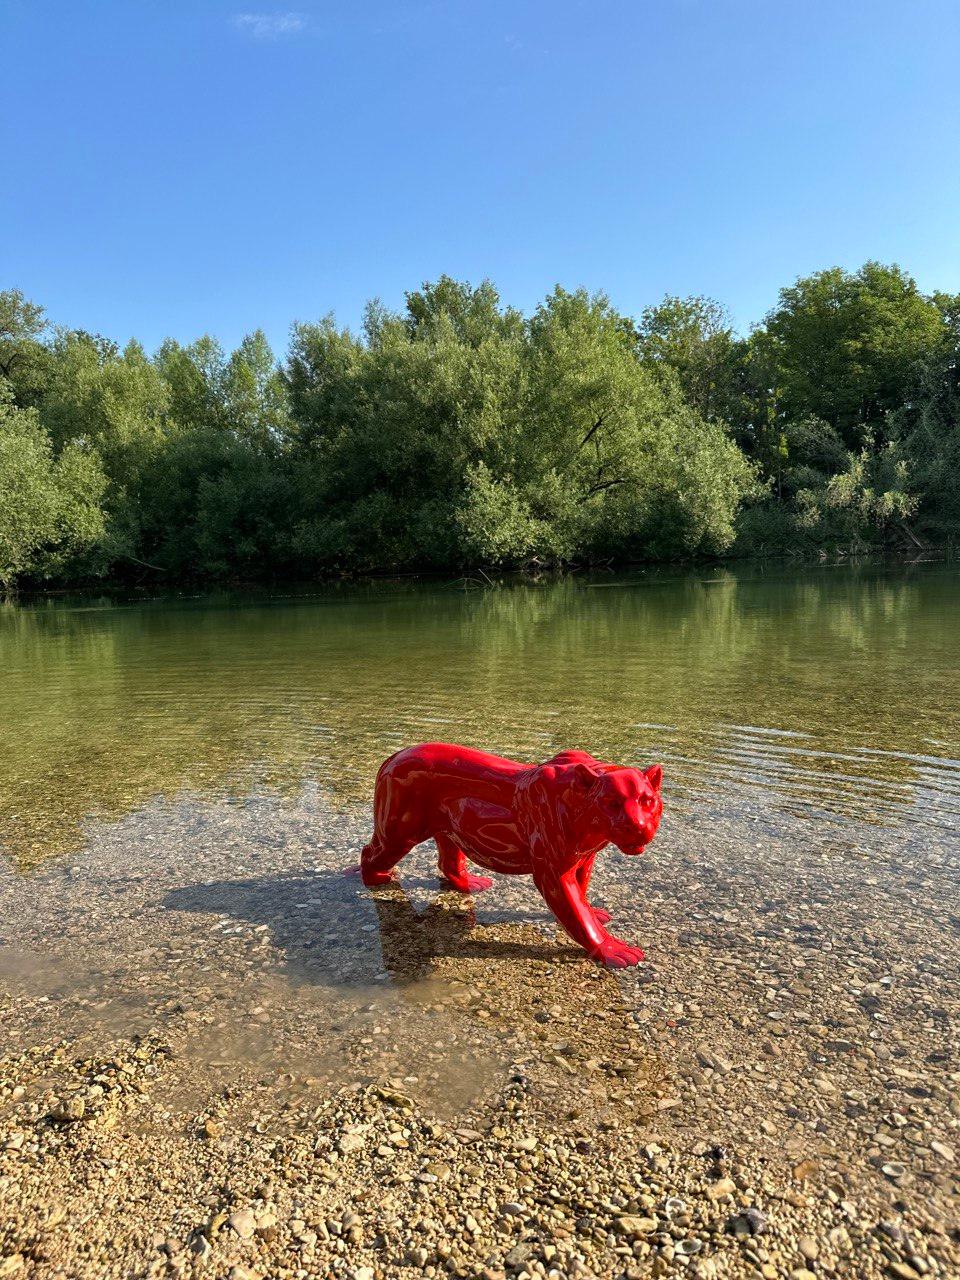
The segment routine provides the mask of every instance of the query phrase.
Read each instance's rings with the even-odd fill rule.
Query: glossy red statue
[[[632,967],[644,958],[642,950],[606,933],[608,913],[590,906],[586,896],[596,853],[610,842],[629,855],[640,854],[656,833],[662,813],[660,764],[641,770],[601,763],[583,751],[564,751],[543,764],[526,765],[462,746],[428,742],[402,750],[385,761],[377,775],[374,803],[375,831],[356,871],[370,888],[393,880],[392,869],[413,847],[432,837],[439,848],[439,873],[454,889],[465,893],[490,888],[492,879],[469,874],[466,858],[487,869],[510,874],[529,874],[563,929],[596,960],[613,967]]]

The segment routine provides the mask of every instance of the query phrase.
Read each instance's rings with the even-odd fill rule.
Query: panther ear
[[[572,766],[571,772],[574,783],[582,789],[587,790],[593,786],[597,778],[596,772],[589,766],[583,763],[578,763]]]
[[[661,790],[662,776],[662,766],[658,763],[649,767],[643,771],[648,781],[655,791]]]

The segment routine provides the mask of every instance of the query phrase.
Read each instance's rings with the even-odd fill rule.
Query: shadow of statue
[[[494,961],[511,957],[558,962],[583,962],[575,945],[545,940],[541,945],[496,937],[496,924],[478,926],[472,898],[442,891],[421,911],[397,882],[372,893],[338,871],[320,871],[307,876],[289,877],[279,876],[208,883],[173,890],[163,899],[166,910],[217,915],[268,928],[272,944],[283,953],[288,974],[294,979],[318,984],[361,985],[382,981],[384,973],[397,985],[408,985],[428,977],[438,957],[470,957]],[[423,878],[406,877],[410,887],[421,888],[434,883]],[[498,924],[520,914],[515,912],[498,912]]]

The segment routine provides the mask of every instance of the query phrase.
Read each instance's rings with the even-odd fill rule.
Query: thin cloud
[[[255,39],[268,40],[294,35],[305,30],[307,26],[307,19],[303,14],[296,12],[283,12],[281,13],[242,13],[234,15],[232,21],[239,30]]]

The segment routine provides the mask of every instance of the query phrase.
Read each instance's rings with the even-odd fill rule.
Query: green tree
[[[223,414],[231,430],[241,439],[247,440],[258,449],[272,452],[283,446],[289,435],[291,427],[286,390],[279,367],[263,331],[257,330],[244,338],[239,348],[230,355],[223,372],[222,389]]]
[[[466,498],[470,470],[501,449],[510,413],[516,416],[520,403],[517,383],[524,326],[513,313],[500,311],[492,287],[485,283],[476,289],[444,280],[411,296],[408,314],[396,317],[378,307],[368,311],[364,342],[336,329],[330,320],[297,327],[285,375],[296,425],[291,461],[298,473],[302,516],[294,536],[298,552],[315,561],[371,567],[404,563],[451,564],[462,558],[458,517]]]
[[[71,444],[56,456],[34,409],[18,409],[13,403],[9,391],[0,390],[0,586],[9,587],[22,577],[43,578],[62,570],[71,558],[91,547],[105,533],[101,504],[106,482],[96,452],[80,444]]]
[[[43,307],[28,301],[20,290],[0,291],[0,383],[5,382],[9,385],[16,401],[21,406],[36,405],[42,397],[49,371],[49,352],[41,339],[47,327]]]
[[[559,555],[585,553],[650,558],[722,551],[733,540],[733,519],[742,500],[756,488],[753,469],[718,422],[708,422],[684,400],[677,378],[656,377],[636,359],[623,322],[603,295],[572,294],[558,288],[535,313],[530,326],[531,419],[539,462],[533,462],[534,483],[529,493],[539,515],[547,501],[555,506],[549,517]]]
[[[920,293],[913,279],[898,267],[869,262],[853,275],[837,267],[814,274],[781,291],[778,306],[768,314],[763,331],[777,369],[783,415],[793,420],[814,416],[829,422],[850,449],[859,450],[871,434],[876,437],[885,414],[900,407],[917,389],[923,364],[947,339],[944,317],[936,302]]]
[[[115,562],[136,563],[142,558],[139,548],[141,522],[145,499],[144,475],[156,453],[164,447],[169,433],[168,411],[169,391],[157,367],[149,360],[139,343],[131,341],[121,353],[113,343],[85,333],[60,331],[53,342],[50,380],[39,413],[57,452],[74,443],[97,451],[108,481],[104,502],[108,529],[97,549],[97,558],[88,566],[92,572],[107,573]]]
[[[916,518],[921,532],[938,540],[960,537],[960,295],[935,295],[949,334],[948,342],[928,358],[922,371],[918,391],[889,417],[890,430],[899,443],[908,464],[917,501]]]
[[[369,314],[362,343],[326,323],[298,328],[286,373],[297,430],[290,458],[299,479],[302,517],[295,532],[296,551],[320,563],[373,565],[483,563],[515,565],[531,559],[553,561],[616,555],[655,556],[720,550],[731,542],[736,508],[754,484],[752,469],[718,423],[708,423],[685,403],[675,373],[663,380],[638,361],[630,327],[604,297],[556,290],[528,322],[500,302],[488,281],[476,288],[444,278],[408,296],[408,314],[396,317],[378,307]]]
[[[659,304],[645,309],[637,327],[637,345],[642,360],[653,369],[667,368],[675,372],[688,403],[705,419],[729,418],[737,386],[742,345],[736,337],[728,314],[723,306],[710,298],[699,296],[680,298],[667,295]]]

